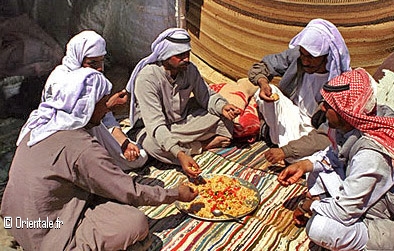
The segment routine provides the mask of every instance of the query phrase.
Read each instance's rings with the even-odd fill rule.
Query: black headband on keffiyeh
[[[171,42],[176,43],[189,43],[191,41],[190,36],[186,35],[186,38],[179,38],[168,36],[165,37],[165,39]]]
[[[386,148],[393,157],[394,155],[394,118],[390,117],[383,117],[371,115],[371,111],[376,108],[376,99],[373,86],[374,82],[373,78],[362,68],[358,68],[354,70],[346,72],[334,78],[330,81],[322,88],[321,93],[325,101],[347,122],[357,129],[375,140]]]
[[[345,91],[350,89],[350,85],[349,84],[340,86],[332,86],[328,85],[328,83],[324,84],[322,88],[324,88],[322,89],[328,92],[340,92]]]

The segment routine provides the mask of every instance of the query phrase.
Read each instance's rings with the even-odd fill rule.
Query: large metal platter
[[[225,176],[237,179],[240,183],[241,185],[250,189],[254,191],[255,192],[254,197],[249,200],[245,201],[251,206],[251,208],[248,212],[238,215],[234,215],[235,217],[240,218],[245,216],[249,214],[255,210],[259,204],[260,200],[260,197],[259,192],[255,186],[251,183],[241,178],[230,175],[222,174],[205,174],[199,176],[199,179],[209,179],[218,176]],[[202,220],[211,221],[231,221],[234,220],[225,216],[217,217],[215,217],[212,213],[212,217],[208,218],[199,216],[188,211],[188,206],[189,208],[190,203],[185,203],[177,201],[176,200],[175,205],[180,211],[185,213],[191,216],[192,217]]]

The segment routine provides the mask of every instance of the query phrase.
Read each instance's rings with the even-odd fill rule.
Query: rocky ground
[[[8,118],[4,119],[0,119],[0,192],[2,196],[6,183],[8,176],[8,170],[16,148],[15,143],[17,139],[20,129],[24,122],[24,119],[12,118]],[[13,237],[4,229],[2,220],[0,217],[0,225],[1,223],[0,232],[0,250],[13,250],[17,249],[22,250],[15,244]]]

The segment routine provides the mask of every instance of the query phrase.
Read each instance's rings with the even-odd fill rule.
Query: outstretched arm
[[[126,90],[122,90],[112,95],[109,99],[106,104],[108,109],[111,110],[119,106],[123,105],[127,102],[128,98],[128,94]]]
[[[278,181],[281,185],[286,186],[288,186],[297,182],[305,173],[310,172],[313,170],[313,165],[311,161],[307,160],[302,160],[291,165],[284,169],[278,176]]]

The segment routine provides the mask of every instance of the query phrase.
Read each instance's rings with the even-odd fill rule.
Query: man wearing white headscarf
[[[72,37],[67,45],[66,54],[62,60],[62,64],[56,67],[47,79],[42,96],[42,103],[49,101],[54,102],[61,102],[65,91],[75,91],[73,88],[84,82],[90,76],[92,72],[98,72],[102,73],[104,70],[104,57],[106,54],[106,43],[103,37],[91,30],[85,30]],[[91,132],[108,151],[117,163],[125,171],[143,166],[148,158],[147,154],[141,149],[124,134],[114,116],[109,112],[106,116],[103,122],[112,129],[112,135],[103,123],[98,126],[92,128]],[[31,139],[28,144],[34,144],[37,130],[44,130],[49,133],[54,126],[61,126],[61,129],[73,129],[61,114],[57,114],[57,120],[52,120],[54,110],[48,111],[47,117],[48,121],[44,129],[34,129],[31,135]],[[73,123],[82,123],[81,118],[80,110],[74,110]],[[114,96],[123,97],[125,103],[127,100],[126,91],[114,94]],[[19,142],[30,129],[26,125],[23,129]],[[109,81],[102,75],[101,81]],[[40,122],[36,121],[35,123],[42,123],[41,119]],[[40,131],[37,134],[43,135]],[[67,118],[70,115],[66,114]]]
[[[170,28],[161,33],[151,45],[152,53],[138,63],[132,73],[126,89],[131,93],[130,116],[131,126],[141,117],[145,127],[138,135],[137,140],[150,155],[163,162],[182,166],[184,172],[188,175],[193,177],[198,175],[201,171],[198,165],[191,155],[199,154],[204,150],[216,147],[224,147],[229,145],[232,138],[232,121],[239,113],[239,109],[226,101],[223,97],[210,89],[203,79],[195,65],[189,61],[190,49],[190,37],[186,30],[179,28]]]
[[[263,137],[270,140],[272,145],[276,145],[280,148],[272,148],[265,152],[266,159],[273,164],[285,160],[289,162],[293,162],[324,148],[330,143],[326,135],[327,127],[324,123],[317,131],[312,125],[312,117],[318,109],[318,105],[321,99],[321,86],[334,77],[351,69],[349,53],[345,42],[337,28],[329,21],[321,19],[312,19],[307,26],[290,41],[288,50],[278,54],[267,55],[260,62],[253,65],[248,74],[249,80],[260,87],[255,96],[262,116],[265,121],[265,128]],[[268,83],[275,77],[281,77],[278,87]],[[272,97],[273,93],[277,94],[279,99]]]
[[[13,237],[24,250],[148,250],[150,243],[148,222],[144,213],[139,210],[139,206],[151,206],[174,203],[176,200],[190,202],[198,195],[189,187],[181,184],[178,188],[165,189],[159,186],[152,186],[135,183],[133,178],[117,166],[108,152],[91,133],[89,129],[100,125],[102,118],[119,102],[114,98],[109,96],[112,86],[102,73],[94,69],[87,67],[70,72],[67,76],[73,80],[80,80],[70,84],[58,79],[42,102],[37,109],[32,112],[20,135],[17,148],[10,169],[9,180],[5,190],[1,206],[2,217],[7,219]]]

